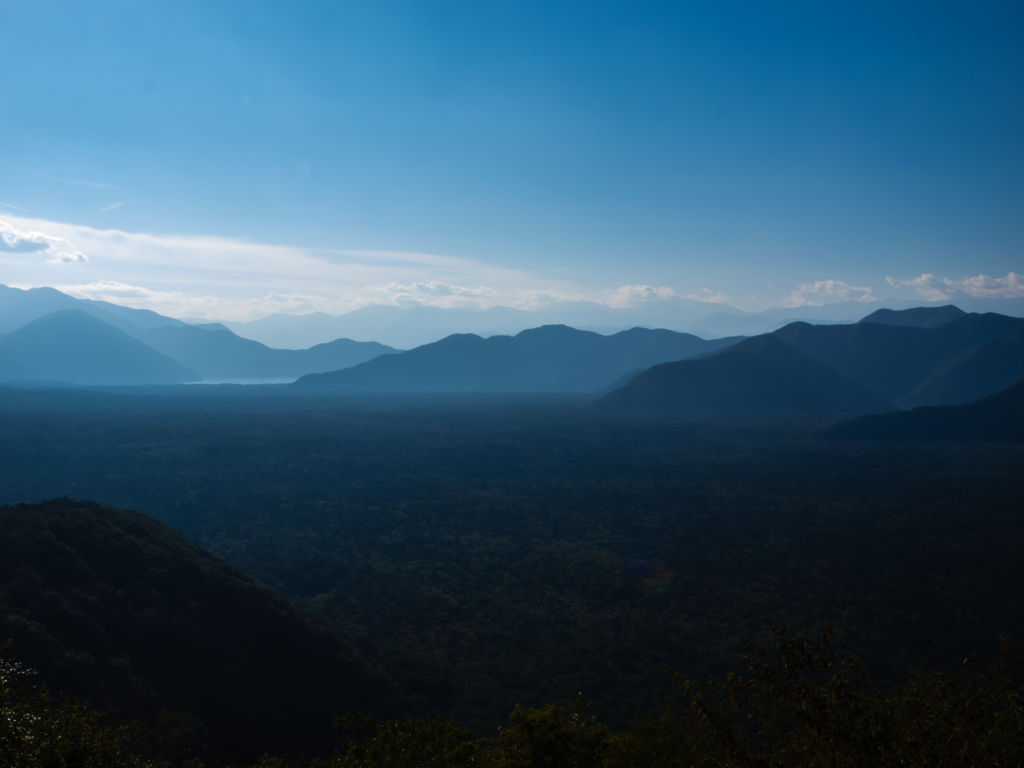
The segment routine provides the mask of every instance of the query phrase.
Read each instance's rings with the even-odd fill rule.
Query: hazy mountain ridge
[[[40,672],[44,680],[62,692],[152,712],[169,705],[179,712],[176,729],[185,731],[185,742],[204,743],[217,756],[251,760],[268,750],[288,753],[318,747],[327,753],[331,747],[330,726],[333,715],[364,710],[398,715],[407,704],[397,687],[361,657],[339,632],[303,613],[283,597],[161,523],[136,512],[58,498],[43,504],[0,507],[0,577],[6,588],[0,592],[0,636],[13,639],[17,656]]]
[[[94,316],[128,334],[138,337],[143,330],[168,325],[185,325],[182,321],[148,310],[131,308],[101,301],[77,299],[50,287],[22,290],[0,284],[0,334],[9,333],[33,321],[62,310],[78,310]]]
[[[338,339],[303,350],[273,349],[255,341],[239,337],[227,328],[220,329],[213,324],[205,327],[193,326],[165,326],[147,330],[142,338],[149,346],[186,365],[205,378],[295,379],[307,374],[343,369],[384,354],[391,354],[400,351],[375,342],[358,342],[347,339]]]
[[[591,301],[554,302],[531,311],[500,306],[484,309],[467,308],[445,309],[429,306],[400,307],[391,305],[371,305],[336,316],[321,312],[298,315],[274,314],[248,322],[224,322],[237,334],[277,348],[304,348],[340,337],[384,343],[397,348],[411,349],[460,332],[484,336],[511,335],[544,325],[561,324],[580,329],[621,330],[635,327],[660,328],[707,337],[751,336],[771,332],[795,320],[819,324],[854,323],[878,308],[901,310],[922,306],[921,300],[885,299],[873,302],[845,301],[820,306],[780,307],[751,312],[723,304],[678,297],[644,302],[634,307],[617,308]],[[975,312],[997,312],[1011,316],[1024,316],[1024,299],[985,299],[957,298],[959,308]]]
[[[597,403],[598,407],[613,410],[646,410],[703,413],[851,413],[894,410],[892,403],[830,367],[799,352],[774,336],[764,335],[749,339],[716,353],[698,359],[664,363],[638,374],[621,388],[605,395]]]
[[[493,336],[486,339],[472,334],[457,334],[397,355],[381,357],[342,371],[304,377],[293,386],[302,389],[348,392],[593,392],[628,372],[673,359],[680,359],[735,343],[736,339],[708,340],[671,331],[636,328],[609,336],[557,325],[526,330],[514,336]]]
[[[181,364],[115,327],[81,310],[72,309],[59,311],[31,322],[0,338],[0,377],[7,379],[50,380],[86,385],[149,384],[175,384],[198,380],[200,376]]]
[[[0,380],[57,381],[88,385],[125,385],[182,383],[204,379],[293,379],[309,373],[341,369],[398,350],[373,342],[356,342],[341,338],[304,350],[278,350],[238,336],[220,323],[189,324],[146,310],[137,310],[101,302],[79,300],[50,288],[25,291],[0,286],[0,326],[10,329],[6,337],[0,337]],[[139,341],[141,345],[132,345],[121,339],[119,351],[108,350],[107,357],[97,357],[97,345],[109,347],[111,336],[106,327]],[[77,314],[75,323],[32,325],[66,311]],[[28,333],[34,334],[30,346],[16,341]],[[18,350],[1,351],[7,337]],[[162,370],[151,351],[164,358]]]

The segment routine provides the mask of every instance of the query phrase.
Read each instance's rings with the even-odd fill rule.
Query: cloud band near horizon
[[[468,258],[402,251],[312,249],[256,243],[221,237],[141,234],[9,216],[0,223],[0,263],[4,268],[4,283],[21,287],[51,286],[80,298],[99,299],[179,317],[249,321],[275,312],[295,314],[317,311],[340,314],[372,304],[452,308],[505,306],[531,310],[555,301],[592,301],[616,309],[676,297],[726,306],[737,306],[724,291],[708,288],[656,286],[640,283],[612,286],[586,286],[563,280],[554,280]],[[1012,271],[1005,277],[938,278],[931,273],[908,279],[886,277],[884,284],[897,293],[906,292],[926,301],[945,301],[960,296],[1003,298],[1024,296],[1024,279]],[[880,298],[870,286],[855,286],[837,279],[802,282],[774,305],[792,308],[851,300],[868,303]]]

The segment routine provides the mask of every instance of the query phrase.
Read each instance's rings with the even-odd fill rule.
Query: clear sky
[[[589,298],[613,303],[663,295],[715,297],[746,308],[884,296],[1024,295],[1024,97],[1024,3],[912,2],[487,2],[258,2],[61,2],[0,0],[0,283],[55,286],[179,314],[243,317],[270,311],[343,310],[371,301],[534,305],[552,298]]]

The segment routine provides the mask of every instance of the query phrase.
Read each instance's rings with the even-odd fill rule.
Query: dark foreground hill
[[[383,354],[392,354],[398,350],[375,342],[358,342],[347,339],[339,339],[302,350],[272,349],[256,341],[240,337],[224,327],[165,326],[148,329],[142,337],[149,346],[174,359],[208,379],[243,378],[297,378],[306,374],[340,370],[366,361]]]
[[[905,408],[921,405],[954,405],[972,401],[1024,379],[1024,319],[989,313],[967,315],[934,328],[913,327],[864,322],[848,325],[810,325],[806,323],[793,323],[773,332],[776,336],[805,354],[828,365]]]
[[[678,360],[725,347],[736,342],[735,338],[710,341],[688,334],[664,330],[636,328],[609,336],[559,325],[550,325],[524,331],[514,336],[493,336],[487,339],[471,334],[456,334],[398,355],[380,357],[346,370],[304,377],[294,384],[297,388],[355,392],[593,392],[628,372],[671,360]]]
[[[62,499],[41,504],[0,507],[0,639],[12,638],[15,656],[38,671],[51,688],[138,713],[151,713],[157,705],[180,713],[172,718],[184,741],[204,744],[210,754],[233,761],[254,759],[265,751],[284,753],[331,747],[330,726],[333,715],[358,711],[400,712],[402,700],[394,685],[367,664],[337,632],[303,614],[283,596],[242,573],[164,525],[135,512]]]
[[[746,340],[718,353],[696,360],[686,360],[658,365],[636,376],[621,388],[602,397],[596,405],[607,409],[718,413],[856,413],[892,410],[894,406],[862,385],[797,351],[774,336],[764,335]]]
[[[935,307],[919,307],[903,310],[896,310],[885,308],[877,310],[863,318],[858,322],[912,327],[935,328],[963,317],[967,314],[953,304]]]
[[[199,380],[199,376],[182,364],[164,355],[115,327],[81,310],[63,310],[34,321],[0,338],[0,378],[66,382],[85,385],[120,385],[173,384]]]
[[[919,407],[907,412],[862,416],[830,427],[822,431],[822,436],[841,439],[878,440],[897,442],[944,441],[991,441],[1024,442],[1024,381],[965,405],[941,407]]]

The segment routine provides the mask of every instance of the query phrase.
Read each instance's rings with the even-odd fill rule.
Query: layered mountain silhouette
[[[149,346],[176,360],[207,379],[230,378],[247,379],[295,379],[307,374],[343,369],[366,361],[383,354],[393,354],[399,350],[374,342],[358,342],[347,339],[339,339],[303,350],[272,349],[258,342],[240,337],[223,326],[211,324],[204,326],[163,326],[147,330],[141,337]]]
[[[107,302],[77,299],[52,288],[45,287],[23,290],[0,284],[0,334],[8,333],[33,321],[62,310],[76,310],[84,312],[137,338],[146,329],[167,325],[185,325],[182,321],[147,310],[125,307]]]
[[[936,307],[919,307],[902,310],[895,310],[887,308],[880,309],[863,318],[858,322],[865,323],[876,323],[886,325],[893,325],[928,328],[935,328],[952,321],[964,317],[967,313],[952,304]]]
[[[736,339],[703,340],[695,336],[668,331],[636,328],[609,336],[559,325],[551,325],[523,331],[515,336],[494,336],[486,339],[472,334],[457,334],[400,354],[382,356],[345,370],[303,377],[292,386],[303,389],[354,392],[592,392],[630,371],[670,360],[678,360],[735,343]]]
[[[597,401],[597,407],[616,410],[666,411],[687,413],[857,413],[894,410],[892,403],[855,381],[797,351],[773,335],[763,335],[746,340],[719,352],[697,359],[659,364],[638,374],[622,387],[605,395]]]
[[[178,362],[160,353],[124,332],[90,314],[77,310],[63,310],[34,321],[0,338],[0,379],[14,380],[59,381],[85,385],[116,385],[173,384],[199,380],[199,375]]]
[[[23,663],[37,670],[51,688],[144,716],[166,706],[177,712],[169,720],[174,735],[192,747],[205,745],[211,755],[232,764],[256,760],[262,753],[292,754],[318,746],[327,754],[334,746],[330,728],[333,716],[360,711],[393,717],[405,711],[405,696],[389,679],[359,655],[344,636],[296,608],[288,600],[157,521],[135,512],[58,498],[45,504],[0,507],[0,637],[13,639],[12,652]]]
[[[840,439],[872,440],[900,442],[941,441],[991,441],[1024,442],[1024,380],[974,402],[962,405],[939,407],[921,406],[906,412],[865,415],[830,427],[822,431],[822,436]]]
[[[864,322],[848,325],[809,325],[805,323],[792,323],[773,334],[805,354],[832,367],[904,408],[920,405],[954,405],[974,400],[1024,379],[1024,319],[989,313],[965,315],[932,328]]]

